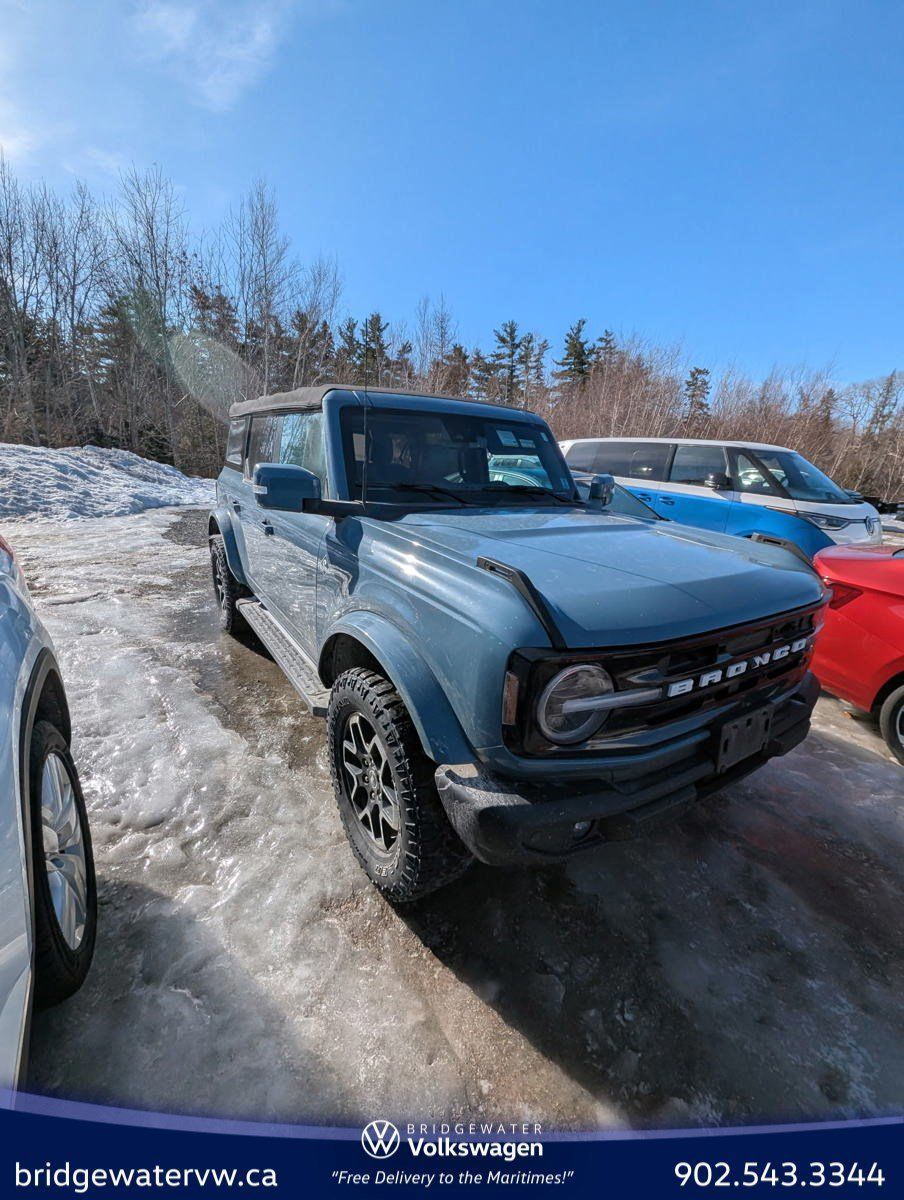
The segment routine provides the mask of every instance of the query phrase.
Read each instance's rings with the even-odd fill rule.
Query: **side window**
[[[662,481],[665,477],[671,448],[669,443],[634,441],[600,441],[578,444],[572,447],[566,457],[567,464],[572,470],[603,473],[650,482]]]
[[[255,466],[262,462],[279,462],[279,454],[280,428],[283,418],[273,415],[253,416],[246,460],[246,476],[252,477]]]
[[[601,449],[600,444],[595,442],[584,442],[576,444],[569,448],[566,458],[569,468],[578,471],[594,472],[596,469],[595,465]]]
[[[625,443],[630,449],[628,468],[625,474],[632,478],[644,481],[662,481],[665,477],[671,450],[670,443]]]
[[[677,445],[669,476],[670,482],[704,486],[707,476],[714,474],[723,475],[727,473],[725,452],[721,446],[695,444],[697,445]]]
[[[645,482],[660,481],[664,478],[671,448],[670,443],[632,441],[600,443],[594,470],[599,473],[607,472],[617,476],[625,477]]]
[[[240,418],[230,421],[225,454],[225,460],[226,464],[240,469],[242,465],[247,418]]]
[[[756,461],[743,451],[737,450],[732,452],[732,476],[735,489],[740,492],[749,494],[777,496],[781,494],[779,490],[769,478]]]
[[[279,462],[299,466],[312,472],[322,480],[326,478],[326,466],[323,430],[323,415],[320,411],[288,413],[283,417]]]

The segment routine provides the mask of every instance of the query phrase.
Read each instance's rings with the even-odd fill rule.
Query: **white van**
[[[881,544],[882,530],[878,511],[855,493],[847,492],[794,450],[775,445],[690,439],[632,438],[599,438],[565,441],[560,444],[569,467],[576,473],[608,473],[661,515],[682,523],[742,536],[758,533],[795,542],[809,557],[829,543]]]

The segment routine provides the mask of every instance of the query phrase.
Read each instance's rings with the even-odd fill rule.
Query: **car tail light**
[[[830,596],[828,602],[829,607],[836,610],[843,607],[863,594],[862,589],[834,582],[826,578],[824,581],[830,590]]]

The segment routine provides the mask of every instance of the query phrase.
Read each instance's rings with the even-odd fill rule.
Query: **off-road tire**
[[[95,947],[97,920],[97,893],[91,840],[86,809],[76,769],[64,738],[54,725],[46,721],[38,721],[32,732],[29,765],[29,792],[34,935],[35,941],[34,970],[36,1007],[45,1008],[61,1002],[80,988],[89,970]],[[65,940],[54,910],[48,880],[42,832],[41,789],[44,763],[52,752],[62,761],[71,783],[84,846],[86,873],[86,916],[81,943],[73,950]]]
[[[332,779],[339,812],[353,852],[370,879],[387,898],[396,903],[412,902],[455,880],[467,869],[472,857],[454,831],[440,802],[434,780],[435,766],[425,754],[404,703],[390,682],[373,670],[353,668],[338,676],[331,690],[327,724]],[[351,802],[342,761],[342,746],[348,722],[355,712],[362,714],[381,740],[389,764],[401,818],[397,840],[389,854],[381,854],[360,821]]]
[[[249,628],[237,605],[237,601],[246,593],[231,572],[222,535],[217,534],[210,537],[209,541],[213,587],[217,603],[220,628],[225,632],[233,635],[246,632]]]
[[[889,748],[898,761],[904,764],[904,684],[889,694],[881,706],[879,717],[880,731]]]

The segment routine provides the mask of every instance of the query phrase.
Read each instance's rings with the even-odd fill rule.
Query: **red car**
[[[904,764],[904,547],[884,546],[833,546],[820,551],[814,559],[818,570],[832,592],[823,629],[818,637],[812,667],[824,689],[878,717],[881,732],[893,754]]]

